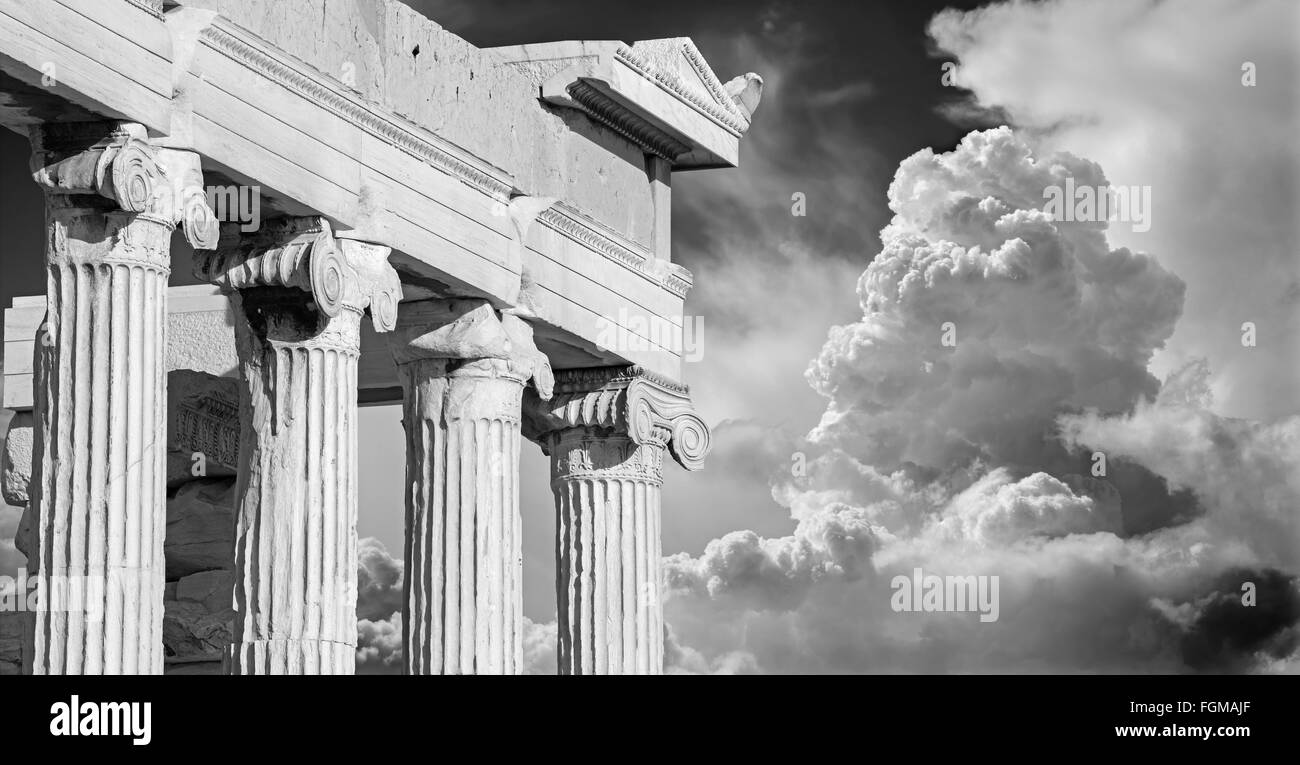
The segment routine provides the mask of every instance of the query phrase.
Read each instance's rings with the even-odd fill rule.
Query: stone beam
[[[160,14],[142,2],[105,2],[101,0],[60,0],[56,2],[31,2],[24,0],[5,0],[0,3],[0,70],[22,84],[26,101],[9,101],[0,111],[6,126],[25,134],[29,126],[54,119],[72,104],[81,112],[76,121],[111,118],[143,124],[154,136],[169,131],[172,111],[171,37]]]

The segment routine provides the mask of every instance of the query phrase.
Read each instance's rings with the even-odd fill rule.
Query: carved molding
[[[567,92],[591,117],[650,153],[673,162],[680,156],[690,151],[690,146],[668,134],[610,97],[588,82],[580,80],[567,87]]]
[[[497,202],[520,194],[508,174],[411,122],[386,113],[360,100],[335,79],[275,49],[249,32],[218,16],[202,33],[202,41],[213,49],[260,75],[303,97],[328,109],[340,117],[465,183]],[[642,276],[676,295],[684,297],[689,286],[680,279],[658,273],[652,268],[654,257],[649,251],[615,231],[592,220],[567,203],[559,202],[539,214],[539,222]],[[676,87],[689,94],[678,82]]]
[[[716,100],[707,100],[695,91],[685,86],[677,77],[654,68],[640,55],[629,46],[620,46],[615,53],[615,57],[646,77],[653,80],[681,99],[729,129],[738,137],[744,134],[749,128],[749,121],[745,119],[705,62],[698,50],[688,39],[681,44],[684,55],[700,76],[701,80]]]
[[[261,287],[295,288],[311,295],[314,307],[320,313],[332,319],[346,310],[361,315],[369,308],[375,331],[389,332],[397,325],[397,308],[402,296],[401,280],[387,261],[389,247],[335,237],[328,221],[318,218],[289,218],[266,223],[258,234],[246,237],[238,236],[238,224],[225,226],[228,233],[215,251],[195,258],[194,275],[227,291]]]
[[[623,434],[637,444],[667,446],[678,463],[688,470],[700,470],[710,447],[710,430],[695,412],[686,387],[636,366],[563,370],[555,373],[555,396],[548,402],[525,399],[524,435],[540,444],[546,452],[566,430],[591,429]]]
[[[176,428],[172,438],[181,447],[204,454],[210,462],[230,468],[238,468],[240,432],[237,407],[218,412],[212,401],[204,401],[196,404],[179,406],[175,416]]]
[[[657,441],[640,444],[625,436],[611,437],[597,435],[588,427],[557,431],[549,446],[552,456],[552,483],[576,480],[616,480],[647,481],[657,485],[662,484],[663,445]]]
[[[277,50],[251,33],[222,18],[218,18],[201,33],[204,42],[238,63],[300,95],[331,110],[339,116],[477,188],[492,197],[508,196],[515,188],[506,173],[461,150],[453,144],[411,123],[385,114],[348,93],[342,83]]]
[[[161,20],[164,17],[162,0],[127,0],[128,3]]]

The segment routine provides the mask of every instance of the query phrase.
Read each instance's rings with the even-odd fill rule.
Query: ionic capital
[[[32,129],[32,178],[51,196],[93,195],[113,201],[122,212],[139,214],[158,223],[173,227],[180,224],[189,243],[196,249],[211,249],[217,245],[219,226],[207,202],[199,156],[192,151],[158,148],[150,140],[143,126],[135,123],[48,123]]]
[[[522,383],[532,381],[539,397],[544,400],[551,398],[554,381],[548,357],[536,347],[531,326],[513,314],[499,312],[485,300],[466,299],[462,300],[428,300],[403,304],[397,326],[389,339],[395,362],[400,366],[421,361],[439,362],[446,376],[499,376],[515,378]]]
[[[710,430],[695,412],[687,387],[634,366],[562,370],[555,373],[555,396],[548,402],[525,398],[523,434],[547,451],[552,437],[569,430],[585,429],[626,436],[638,445],[666,446],[678,463],[688,470],[700,470],[710,447]]]
[[[375,244],[336,237],[327,221],[320,218],[289,218],[264,224],[261,231],[251,236],[237,236],[237,226],[228,228],[215,252],[195,256],[194,276],[229,291],[263,287],[278,287],[300,290],[305,300],[309,296],[314,310],[331,319],[346,311],[360,315],[369,310],[375,330],[382,333],[395,329],[402,292],[400,279],[387,260],[391,248]]]

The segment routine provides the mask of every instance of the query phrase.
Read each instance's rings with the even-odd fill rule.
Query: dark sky
[[[750,182],[748,158],[761,149],[769,171],[787,179],[792,189],[812,191],[823,185],[839,196],[883,194],[900,160],[924,147],[950,149],[970,127],[956,125],[936,111],[939,104],[961,98],[961,92],[941,85],[941,60],[934,55],[925,32],[928,20],[945,7],[974,8],[981,3],[921,0],[821,1],[803,2],[735,0],[626,3],[583,0],[524,1],[406,0],[407,4],[479,47],[574,39],[638,40],[690,36],[722,81],[751,70],[763,75],[768,83],[754,124],[742,145],[742,167],[738,172],[706,173],[710,183],[730,183],[742,189]],[[867,250],[877,249],[875,234],[885,222],[880,204],[854,214],[851,205],[840,205],[847,214],[800,232],[803,243],[832,256],[848,242],[860,241]],[[707,255],[706,231],[698,217],[719,212],[708,207],[710,200],[690,205],[697,178],[685,173],[674,179],[675,196],[674,223],[674,250],[684,256]],[[843,181],[845,163],[861,159],[835,152],[845,146],[869,156],[852,176],[859,189],[832,188]]]

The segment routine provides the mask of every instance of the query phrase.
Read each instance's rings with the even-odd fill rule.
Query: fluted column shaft
[[[241,439],[236,500],[234,619],[232,642],[226,647],[224,669],[227,674],[351,674],[355,671],[357,572],[357,404],[361,322],[368,308],[377,332],[392,330],[402,286],[387,261],[387,247],[335,238],[327,220],[313,218],[292,218],[270,222],[255,236],[243,238],[235,227],[227,227],[216,253],[195,261],[195,275],[232,292],[237,308],[236,337],[241,376]]]
[[[350,674],[355,671],[357,571],[357,365],[360,347],[360,315],[346,310],[334,319],[321,316],[281,288],[246,289],[240,297],[243,319],[235,324],[243,385],[240,473],[236,497],[234,641],[227,649],[227,671],[232,674]]]
[[[35,674],[161,674],[163,669],[162,620],[164,573],[166,414],[166,298],[172,223],[147,216],[74,204],[69,197],[50,197],[47,207],[47,325],[37,344],[35,453],[40,457],[40,479],[34,482],[33,505],[37,510],[38,585],[46,598],[35,618],[31,672]]]
[[[559,674],[663,674],[664,634],[661,576],[661,487],[665,451],[687,470],[699,470],[709,449],[709,431],[692,408],[687,387],[635,366],[565,369],[555,374],[554,395],[548,402],[526,396],[524,407],[524,434],[551,456],[552,486],[556,504],[556,586],[558,633],[557,656]]]
[[[406,595],[404,628],[406,670],[410,674],[516,674],[522,666],[522,537],[518,487],[520,444],[520,407],[524,378],[510,372],[507,361],[493,359],[461,364],[440,359],[426,359],[403,364],[400,373],[407,393],[404,414],[407,439]]]
[[[558,658],[560,674],[662,674],[663,628],[661,593],[660,495],[664,445],[655,443],[640,446],[627,437],[591,428],[577,428],[553,434],[550,447],[556,515]]]
[[[403,615],[404,667],[406,674],[517,674],[523,670],[522,537],[518,487],[522,393],[530,378],[543,398],[551,397],[550,363],[534,346],[531,327],[514,315],[499,315],[491,305],[481,300],[432,300],[403,305],[398,325],[390,340],[404,390],[404,424],[407,438],[405,580]]]
[[[162,638],[165,524],[167,287],[170,271],[170,239],[179,220],[194,247],[211,246],[215,222],[203,199],[197,154],[152,147],[142,126],[130,124],[71,123],[41,126],[33,129],[33,177],[46,191],[47,316],[35,349],[34,454],[37,462],[31,493],[34,547],[31,551],[41,604],[29,617],[24,656],[25,670],[35,674],[162,674],[164,660]]]

